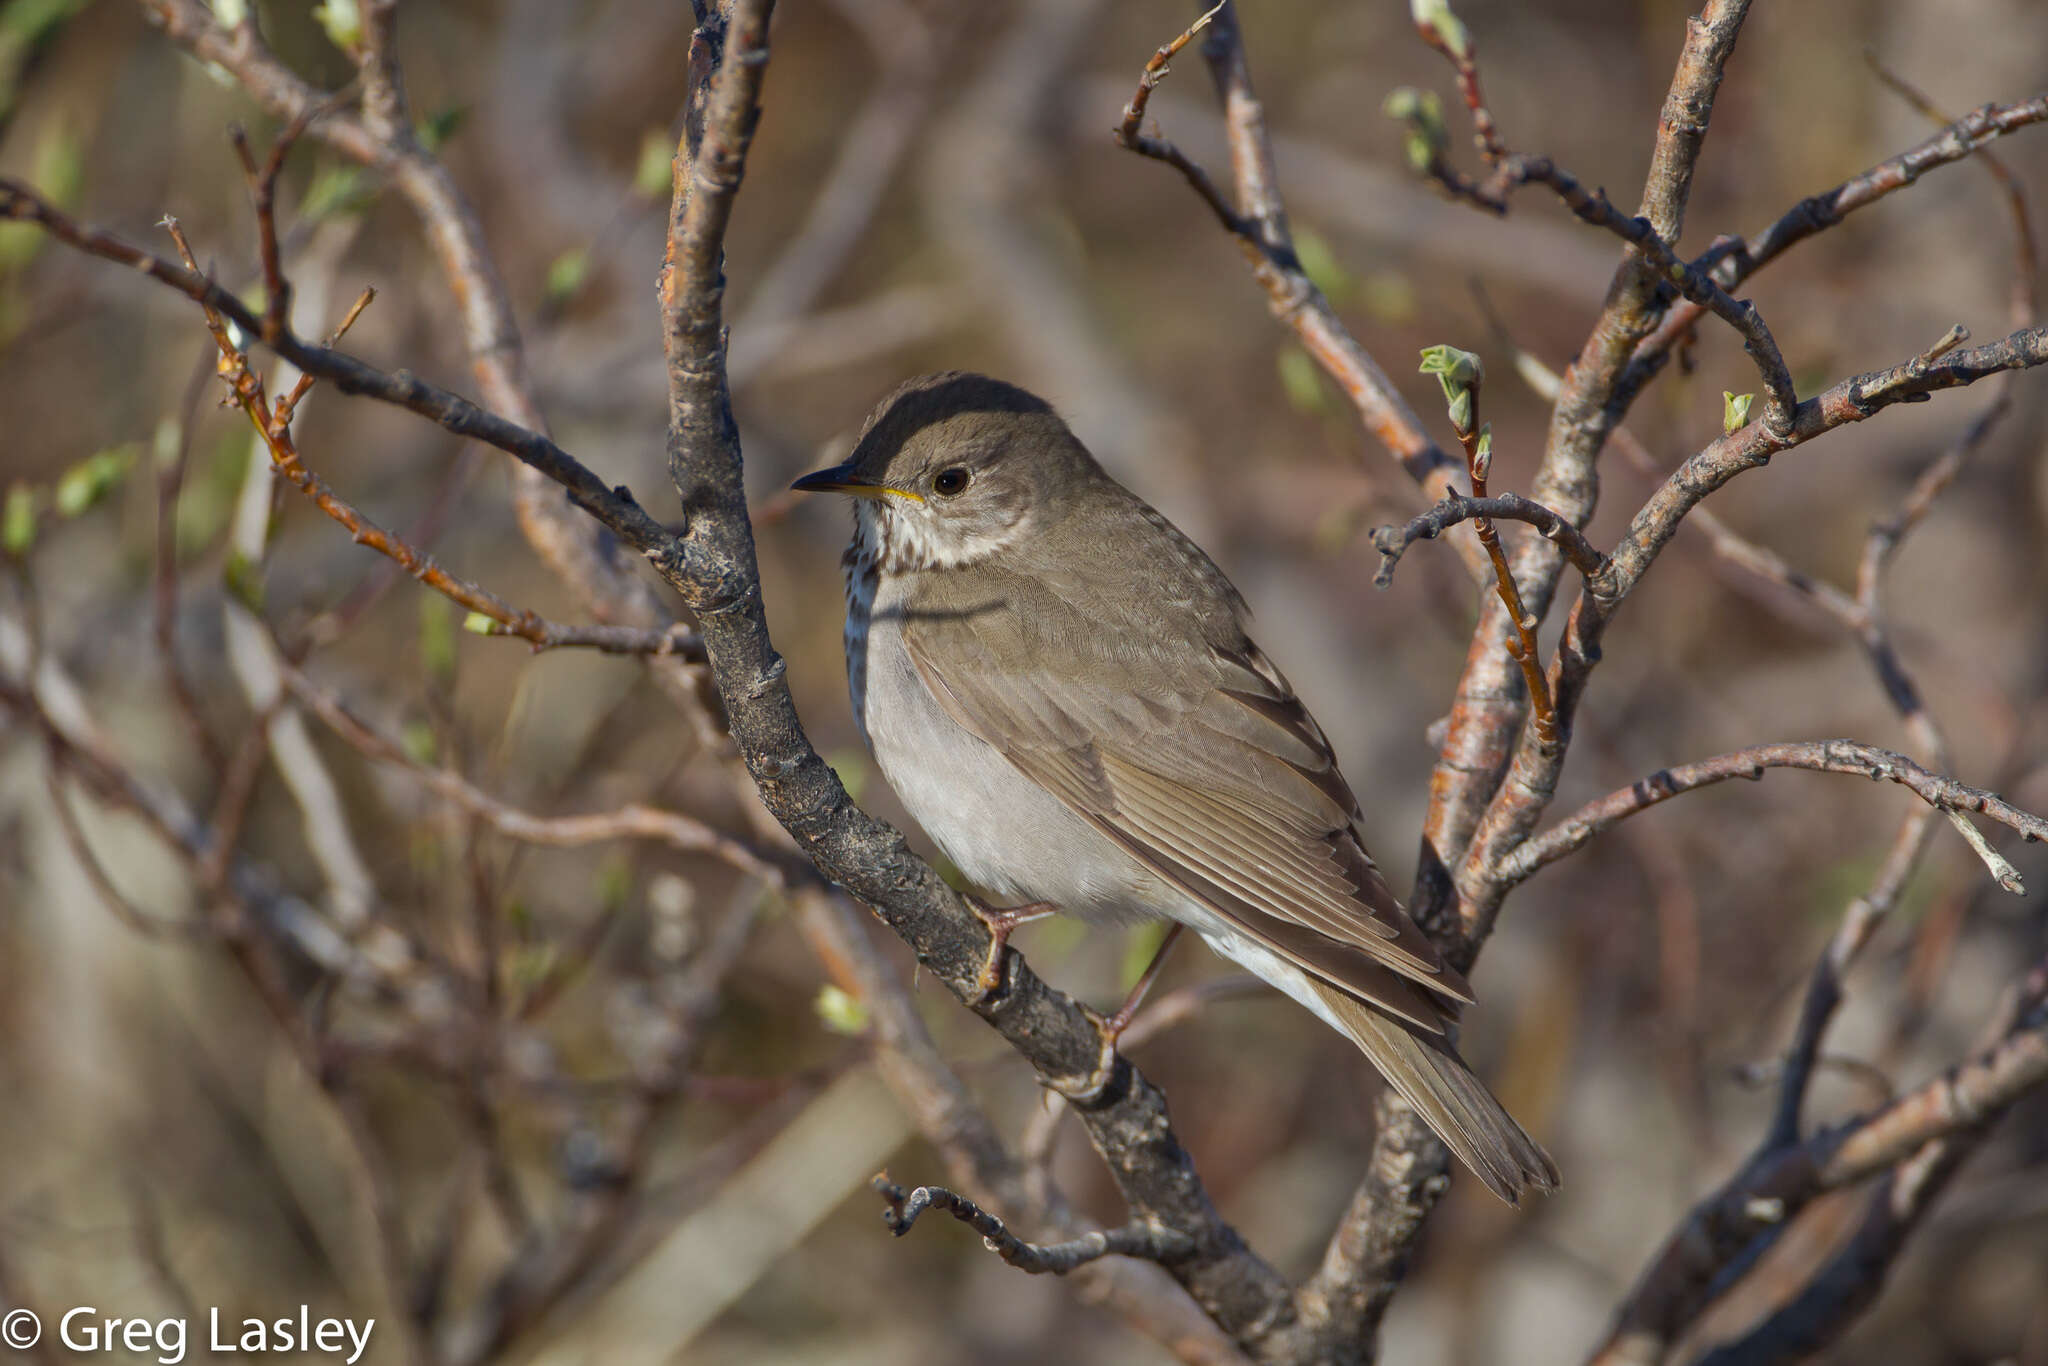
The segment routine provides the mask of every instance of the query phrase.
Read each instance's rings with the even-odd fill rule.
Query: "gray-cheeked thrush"
[[[911,380],[877,407],[847,463],[803,477],[794,487],[855,495],[855,533],[847,557],[846,653],[854,714],[877,763],[907,809],[965,876],[997,896],[1041,902],[1096,921],[1167,918],[1288,995],[1352,1040],[1471,1170],[1504,1200],[1558,1184],[1557,1167],[1460,1060],[1445,1034],[1471,990],[1405,913],[1360,841],[1358,806],[1318,725],[1247,632],[1248,606],[1219,568],[1175,526],[1107,475],[1048,404],[1017,387],[982,376],[949,372]],[[990,968],[999,971],[1006,920],[997,913]]]

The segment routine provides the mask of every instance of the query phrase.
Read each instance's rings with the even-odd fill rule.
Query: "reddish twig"
[[[1462,43],[1455,45],[1430,22],[1417,21],[1416,28],[1423,41],[1451,63],[1458,82],[1460,94],[1473,121],[1475,141],[1482,156],[1491,166],[1510,154],[1492,113],[1482,95],[1476,59],[1477,45],[1468,34],[1461,34]]]
[[[1395,565],[1415,541],[1436,539],[1457,523],[1491,518],[1520,522],[1534,527],[1541,536],[1558,544],[1567,559],[1593,587],[1603,582],[1611,569],[1610,561],[1578,529],[1554,511],[1510,492],[1492,496],[1467,497],[1461,494],[1450,495],[1429,510],[1400,525],[1376,527],[1370,534],[1371,543],[1383,558],[1374,583],[1383,588],[1392,581]]]

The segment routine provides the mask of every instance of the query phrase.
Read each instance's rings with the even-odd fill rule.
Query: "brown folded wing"
[[[1440,1031],[1470,990],[1402,910],[1356,835],[1357,802],[1338,771],[1327,740],[1285,681],[1247,638],[1230,607],[1203,615],[1192,592],[1120,612],[1072,579],[981,572],[965,588],[941,574],[904,612],[904,640],[924,682],[948,714],[1156,872],[1246,935],[1315,977],[1429,1031]]]

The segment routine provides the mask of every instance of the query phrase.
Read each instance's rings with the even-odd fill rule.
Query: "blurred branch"
[[[819,187],[802,226],[753,288],[731,330],[749,343],[735,346],[728,362],[733,384],[742,384],[777,361],[775,342],[807,341],[808,320],[798,323],[845,264],[868,229],[895,174],[924,121],[936,91],[936,75],[952,25],[938,33],[904,0],[836,0],[836,7],[867,44],[878,65],[873,90],[840,139],[838,154]]]
[[[1176,39],[1162,47],[1149,63],[1115,133],[1120,146],[1177,169],[1239,245],[1277,320],[1287,327],[1346,394],[1366,428],[1428,495],[1439,500],[1459,492],[1455,480],[1461,465],[1428,437],[1423,424],[1370,354],[1350,333],[1296,255],[1282,202],[1263,107],[1253,90],[1235,4],[1225,0]],[[1203,49],[1223,105],[1238,205],[1234,209],[1209,176],[1162,136],[1141,131],[1147,103],[1167,70],[1166,61],[1206,25]],[[1477,539],[1459,537],[1454,544],[1476,580],[1491,574],[1490,567]]]
[[[1892,1262],[1958,1168],[1977,1147],[1972,1135],[1954,1135],[1928,1143],[1877,1182],[1865,1198],[1865,1215],[1844,1244],[1809,1280],[1796,1296],[1736,1340],[1715,1347],[1696,1358],[1696,1366],[1794,1366],[1835,1343],[1884,1290]]]
[[[548,438],[402,372],[389,373],[285,333],[273,348],[310,376],[411,409],[454,432],[503,448],[565,487],[574,501],[653,562],[696,610],[734,738],[768,805],[822,870],[882,910],[942,981],[964,999],[985,956],[987,934],[950,889],[904,847],[900,835],[860,813],[802,735],[763,623],[722,363],[720,244],[753,121],[765,51],[766,3],[748,3],[735,12],[728,55],[705,111],[703,151],[678,155],[679,191],[664,285],[674,384],[672,459],[689,521],[680,538],[654,522],[624,490],[610,489]],[[1163,1096],[1121,1059],[1102,1098],[1083,1113],[1094,1139],[1108,1153],[1136,1213],[1187,1234],[1198,1250],[1171,1268],[1227,1329],[1252,1334],[1268,1323],[1284,1288],[1216,1214],[1166,1120]],[[1078,1077],[1096,1068],[1100,1041],[1086,1012],[1009,956],[1005,984],[977,1008],[1048,1078]],[[59,240],[168,284],[254,336],[263,335],[260,319],[210,279],[70,220],[25,186],[0,181],[0,213],[38,223]]]
[[[360,117],[334,106],[335,96],[308,86],[263,44],[252,8],[243,24],[222,25],[202,0],[138,0],[146,17],[199,60],[227,73],[270,114],[288,122],[306,118],[309,133],[345,157],[385,177],[418,217],[446,281],[485,408],[505,418],[504,430],[523,428],[525,437],[545,442],[545,424],[526,370],[524,349],[513,309],[473,208],[443,164],[413,134],[393,42],[396,0],[375,0],[365,15],[364,40],[352,51],[365,103]],[[594,485],[565,483],[566,466],[552,470],[544,465],[514,471],[515,504],[525,538],[595,614],[603,613],[613,621],[659,629],[670,617],[648,583],[634,572],[609,537],[564,506],[555,484],[570,488],[570,502],[588,510],[578,497]],[[281,348],[280,354],[306,370],[300,358]],[[491,442],[478,431],[449,430]]]
[[[1718,1275],[1764,1231],[1788,1221],[1816,1197],[1894,1167],[1931,1143],[1976,1136],[2022,1095],[2048,1081],[2048,1014],[2042,999],[2048,988],[2048,963],[2042,963],[2016,991],[1993,1025],[1995,1038],[1974,1057],[1875,1112],[1822,1132],[1803,1143],[1760,1153],[1715,1194],[1695,1206],[1627,1297],[1607,1338],[1590,1360],[1598,1366],[1633,1366],[1661,1361],[1677,1333],[1718,1290]],[[1832,1294],[1841,1294],[1840,1278],[1833,1278]]]
[[[340,699],[312,682],[302,671],[287,667],[284,683],[294,699],[325,722],[342,740],[371,760],[402,768],[435,795],[483,819],[491,828],[516,841],[544,846],[569,847],[622,839],[652,839],[680,852],[710,855],[746,874],[767,878],[777,885],[815,883],[817,874],[808,864],[755,849],[746,842],[683,813],[634,803],[606,811],[546,817],[519,809],[478,788],[457,772],[420,763],[408,755],[400,741],[377,731],[350,712]]]

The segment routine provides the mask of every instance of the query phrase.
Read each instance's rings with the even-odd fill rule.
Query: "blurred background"
[[[831,985],[772,872],[648,839],[536,844],[433,784],[452,773],[507,809],[551,818],[651,802],[748,841],[758,833],[715,743],[635,661],[485,638],[270,475],[241,415],[217,407],[212,344],[185,300],[10,226],[0,229],[0,481],[37,490],[34,541],[0,599],[0,674],[18,686],[32,667],[155,807],[202,823],[242,781],[249,799],[219,865],[243,902],[290,909],[371,968],[330,971],[301,944],[254,972],[207,884],[207,850],[171,851],[104,774],[61,757],[12,693],[0,773],[0,1299],[129,1315],[376,1315],[370,1361],[1153,1362],[1168,1354],[1055,1279],[1012,1272],[951,1223],[890,1239],[866,1179],[941,1180],[940,1164],[868,1064],[862,1004]],[[1433,749],[1476,607],[1455,555],[1419,545],[1384,592],[1365,533],[1423,503],[1268,311],[1239,254],[1172,171],[1116,149],[1109,135],[1147,57],[1193,16],[1169,0],[787,0],[777,18],[766,110],[729,240],[732,365],[771,621],[810,733],[869,810],[902,819],[851,728],[840,648],[843,506],[782,495],[791,477],[837,457],[877,398],[919,370],[982,368],[1047,395],[1112,471],[1202,541],[1254,604],[1262,640],[1328,729],[1365,804],[1368,841],[1398,888],[1410,882]],[[1912,797],[1893,786],[1786,772],[1697,794],[1634,820],[1516,893],[1480,966],[1464,1051],[1561,1163],[1565,1190],[1516,1215],[1459,1179],[1387,1324],[1386,1360],[1425,1364],[1576,1361],[1673,1222],[1757,1141],[1773,1097],[1753,1076],[1782,1047],[1814,954],[1875,872]],[[650,0],[414,2],[398,30],[415,115],[479,213],[520,320],[545,417],[566,448],[670,517],[655,280],[690,27],[687,8]],[[1242,21],[1304,257],[1355,332],[1448,442],[1418,348],[1449,341],[1486,357],[1497,489],[1528,487],[1547,419],[1499,334],[1561,370],[1596,314],[1618,249],[1536,193],[1495,221],[1410,179],[1381,101],[1404,83],[1456,95],[1399,3],[1250,1]],[[2048,63],[2048,10],[2025,0],[1759,5],[1721,90],[1682,245],[1749,231],[1932,131],[1866,63],[1867,51],[1951,113],[2034,94]],[[225,129],[241,121],[263,147],[275,123],[118,0],[0,2],[0,169],[156,251],[167,212],[235,288],[256,280],[252,215]],[[1664,766],[1767,740],[1845,736],[1911,748],[1858,644],[1825,616],[1723,564],[1688,530],[1611,633],[1557,812]],[[1886,583],[1887,618],[1967,781],[2048,808],[2048,390],[2021,376],[2011,412],[1907,541]],[[1347,1043],[1271,994],[1215,1000],[1138,1049],[1225,1214],[1285,1272],[1309,1270],[1362,1169],[1378,1081]],[[1804,391],[1906,359],[1961,322],[1982,342],[2008,332],[2014,227],[1992,177],[1963,163],[1804,245],[1750,285]],[[1813,1116],[1845,1116],[1968,1052],[2000,991],[2044,951],[2040,899],[2004,896],[1946,825],[1852,980]],[[1960,1175],[1837,1360],[2048,1363],[2048,1105],[2036,1096]],[[1460,0],[1505,137],[1633,205],[1690,5]],[[316,390],[296,429],[305,460],[361,511],[520,607],[586,620],[518,534],[504,461],[393,410]],[[302,333],[325,331],[364,284],[379,290],[349,349],[471,391],[455,303],[410,211],[373,176],[309,140],[292,155],[279,196]],[[1802,571],[1852,589],[1865,535],[1991,398],[1970,389],[1834,434],[1734,483],[1711,507]],[[1074,1124],[1047,1131],[1029,1071],[940,990],[914,997],[941,1049],[1007,1136],[1036,1127],[1052,1177],[1087,1214],[1117,1221],[1117,1197]],[[1722,391],[1756,387],[1733,336],[1712,327],[1635,408],[1630,427],[1666,468],[1718,434]],[[1055,922],[1017,940],[1040,973],[1106,1007],[1147,947]],[[1207,71],[1191,49],[1150,106],[1165,133],[1219,174],[1226,164]],[[354,74],[306,4],[261,6],[271,46],[320,87]],[[1611,454],[1593,539],[1608,545],[1653,484]],[[529,1320],[513,1312],[561,1228],[586,1261]],[[1998,144],[2037,204],[2048,189],[2048,131]],[[1164,991],[1224,974],[1199,948],[1172,963]],[[313,697],[347,707],[387,748],[329,726]],[[181,706],[162,665],[166,623],[192,699]],[[2010,848],[2034,888],[2048,888],[2048,855]]]

